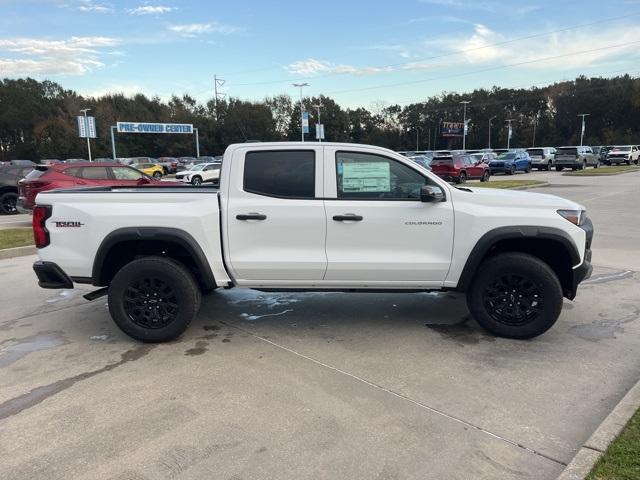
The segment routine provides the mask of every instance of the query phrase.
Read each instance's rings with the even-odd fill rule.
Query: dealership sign
[[[167,134],[193,134],[194,132],[193,124],[154,123],[131,122],[117,122],[117,133],[144,133]]]
[[[441,131],[441,137],[463,137],[465,129],[465,126],[463,122],[442,122]]]

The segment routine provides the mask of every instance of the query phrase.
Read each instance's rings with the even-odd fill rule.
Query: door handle
[[[257,213],[251,213],[247,214],[240,214],[236,215],[236,219],[245,221],[248,220],[264,220],[268,217],[266,215]]]
[[[333,216],[333,220],[336,221],[362,221],[363,217],[359,215],[351,214],[345,214],[343,215],[337,215]]]

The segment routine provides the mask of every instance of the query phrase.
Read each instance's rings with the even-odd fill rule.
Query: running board
[[[104,287],[84,295],[83,296],[86,300],[91,301],[95,300],[103,296],[107,295],[108,291],[108,287]]]

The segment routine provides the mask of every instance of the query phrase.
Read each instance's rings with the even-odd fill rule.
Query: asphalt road
[[[48,291],[37,288],[30,266],[35,256],[0,261],[0,459],[0,479],[261,479],[512,479],[550,479],[559,474],[580,446],[640,376],[640,212],[633,206],[640,193],[640,174],[585,178],[538,173],[529,176],[550,179],[554,185],[535,191],[558,194],[584,203],[595,223],[594,276],[582,286],[574,303],[566,301],[560,320],[549,332],[531,341],[504,340],[487,335],[470,319],[462,297],[452,294],[270,294],[237,290],[216,292],[206,297],[199,317],[180,341],[161,345],[140,345],[119,332],[110,320],[104,298],[90,303],[82,300],[80,290]]]
[[[23,214],[19,214],[15,215],[0,215],[0,229],[4,229],[24,227],[31,227],[31,215]]]

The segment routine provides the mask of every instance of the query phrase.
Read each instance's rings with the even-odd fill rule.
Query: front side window
[[[244,191],[269,196],[284,198],[308,199],[315,198],[315,151],[290,151],[262,151],[248,152],[245,157],[243,185]]]
[[[420,198],[420,189],[426,183],[426,179],[416,171],[397,161],[382,156],[365,153],[336,152],[337,198],[350,199],[412,200]]]
[[[112,167],[112,171],[116,180],[137,180],[145,176],[141,172],[132,168],[122,167]]]

